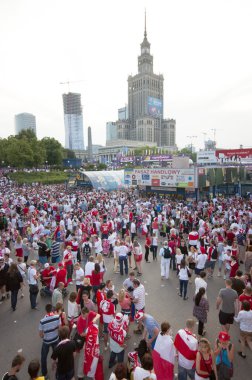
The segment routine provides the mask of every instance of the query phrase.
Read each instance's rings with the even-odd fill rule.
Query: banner
[[[219,149],[217,150],[216,151],[216,156],[219,162],[222,163],[230,163],[243,164],[252,163],[252,149],[225,149],[221,150]]]
[[[149,186],[166,187],[194,188],[194,169],[179,169],[162,168],[158,169],[137,169],[125,170],[125,182],[129,185]]]
[[[149,95],[148,100],[148,115],[155,117],[162,117],[162,100],[157,98],[151,97]]]
[[[197,152],[197,164],[217,164],[218,160],[217,162],[216,152],[214,151],[199,151],[201,152]]]

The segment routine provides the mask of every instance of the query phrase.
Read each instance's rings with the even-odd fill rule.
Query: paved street
[[[44,306],[50,299],[41,299],[38,297],[40,311],[32,311],[30,308],[27,286],[25,292],[25,299],[18,299],[17,309],[15,312],[11,311],[9,299],[0,305],[0,334],[1,338],[0,375],[9,369],[13,357],[21,347],[26,358],[26,362],[23,369],[18,376],[20,380],[28,379],[27,372],[27,365],[30,359],[37,357],[40,358],[41,339],[38,334],[38,324],[40,319],[44,314]],[[179,328],[183,327],[186,319],[192,315],[192,299],[194,291],[194,284],[189,285],[189,298],[186,302],[177,295],[178,281],[174,272],[171,272],[170,280],[161,280],[160,275],[160,261],[149,264],[143,264],[143,270],[144,274],[141,278],[146,290],[146,312],[154,316],[160,322],[167,320],[171,323],[174,335]],[[215,300],[219,289],[225,284],[222,278],[215,277],[212,279],[208,280],[208,289],[207,293],[210,304],[210,309],[208,321],[206,328],[207,332],[206,337],[213,343],[219,331],[218,317],[215,308]],[[252,367],[252,353],[247,351],[247,358],[244,360],[237,355],[237,349],[239,349],[238,338],[238,325],[232,327],[231,332],[232,340],[235,344],[236,350],[234,368],[235,372],[234,379],[251,379]],[[114,281],[116,291],[118,291],[125,276],[121,276],[112,272],[112,266],[113,258],[105,259],[108,269],[105,276],[106,280],[110,278]],[[134,346],[141,338],[131,333],[131,338],[128,342],[128,350],[133,350]],[[109,355],[107,351],[104,356],[105,379],[108,379],[110,373],[107,368]],[[103,342],[100,347],[103,348]]]

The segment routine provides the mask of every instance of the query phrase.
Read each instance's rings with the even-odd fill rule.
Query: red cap
[[[230,336],[227,332],[223,331],[222,330],[219,334],[218,338],[220,342],[228,342],[230,340]]]

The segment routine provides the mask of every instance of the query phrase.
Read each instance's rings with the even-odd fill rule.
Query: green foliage
[[[30,172],[30,173],[22,171],[18,171],[20,172],[13,173],[9,173],[10,178],[20,184],[27,183],[25,184],[30,184],[38,182],[38,183],[43,184],[53,184],[64,183],[67,179],[68,181],[68,174],[65,172],[60,171],[44,172]]]
[[[65,150],[57,140],[53,138],[46,137],[39,141],[32,130],[28,129],[29,130],[22,130],[17,136],[10,136],[6,139],[0,139],[0,160],[1,166],[9,166],[23,168],[38,167],[48,165],[55,165],[62,166],[62,161],[64,153],[68,158],[74,158],[75,154],[70,150]]]
[[[66,159],[72,159],[76,158],[75,152],[73,150],[69,149],[65,149],[67,148],[63,149],[63,158]]]
[[[63,157],[63,149],[61,145],[56,139],[48,137],[46,137],[41,140],[42,145],[44,148],[46,152],[47,161],[49,165],[60,165],[62,161]]]

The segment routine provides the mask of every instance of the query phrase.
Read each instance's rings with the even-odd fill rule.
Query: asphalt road
[[[10,306],[10,300],[4,301],[0,306],[0,334],[1,340],[0,363],[0,378],[10,367],[11,362],[18,349],[22,349],[26,359],[24,366],[18,375],[20,380],[24,380],[29,378],[27,374],[27,366],[29,361],[34,358],[40,358],[41,340],[38,333],[38,328],[39,320],[44,316],[44,306],[51,298],[42,299],[38,295],[39,311],[32,311],[30,308],[28,287],[26,286],[24,299],[18,299],[17,310],[13,312]],[[174,335],[179,328],[183,327],[187,318],[192,317],[193,304],[192,299],[194,292],[194,284],[189,284],[188,294],[189,298],[186,302],[177,295],[178,281],[175,272],[171,272],[169,281],[160,279],[160,261],[147,264],[143,263],[143,274],[141,280],[145,287],[146,295],[146,312],[155,317],[159,323],[165,320],[170,321]],[[208,289],[207,293],[210,306],[210,310],[206,327],[207,333],[206,337],[213,343],[218,334],[220,327],[218,321],[218,314],[215,308],[215,302],[219,289],[224,286],[224,282],[222,278],[218,278],[215,273],[214,278],[208,280]],[[252,354],[247,348],[247,357],[245,360],[239,357],[237,353],[239,346],[238,340],[239,336],[239,330],[237,325],[232,325],[231,332],[232,341],[235,345],[234,380],[247,380],[251,379],[252,369]],[[108,269],[105,275],[105,279],[111,278],[115,285],[115,291],[119,290],[123,280],[126,276],[120,276],[120,274],[114,274],[112,269],[113,259],[106,259],[106,264]],[[133,334],[134,323],[132,325],[130,331],[131,337],[128,341],[127,351],[132,351],[142,337]],[[103,342],[101,342],[101,350],[104,356],[104,363],[105,379],[108,379],[111,371],[108,370],[109,351],[103,353]],[[50,366],[48,355],[48,369]]]

